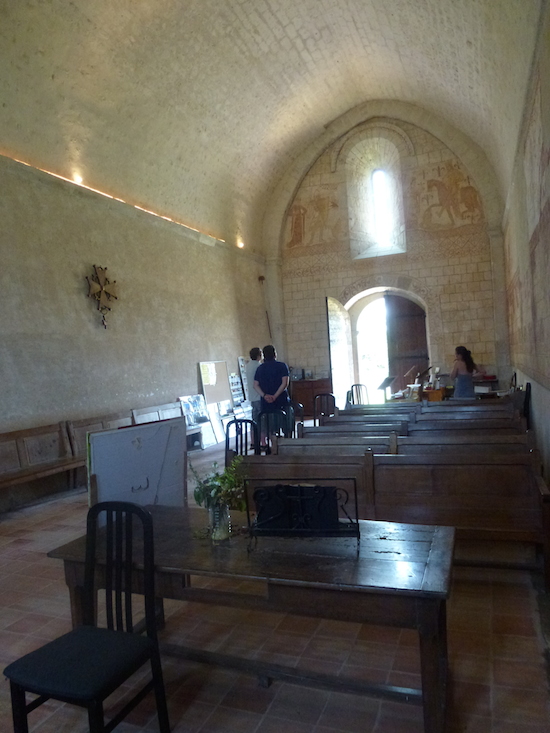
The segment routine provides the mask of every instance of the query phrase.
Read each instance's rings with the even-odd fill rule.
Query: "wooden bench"
[[[436,443],[432,437],[421,433],[403,436],[394,433],[387,436],[371,436],[359,434],[350,434],[343,436],[339,434],[308,435],[297,439],[278,438],[274,443],[272,453],[291,455],[305,454],[310,455],[322,455],[326,450],[333,454],[339,452],[344,455],[359,455],[370,449],[373,453],[416,454],[428,452],[444,453],[478,453],[482,452],[503,453],[529,453],[533,448],[533,442],[530,434],[512,435],[498,433],[487,433],[483,436],[473,435],[468,431],[456,431],[456,434],[440,436]]]
[[[173,403],[168,403],[161,405],[139,408],[132,410],[133,423],[137,425],[180,417],[185,417],[185,412],[181,400]],[[188,425],[186,430],[187,440],[187,449],[193,448],[195,442],[198,438],[200,448],[203,449],[202,432],[202,428],[198,425],[193,426]]]
[[[419,455],[372,455],[376,518],[380,520],[425,524],[448,525],[457,527],[457,539],[532,542],[544,548],[544,569],[546,588],[550,587],[550,492],[540,475],[540,464],[533,454],[507,454],[445,455],[425,452]]]
[[[363,456],[368,449],[375,453],[396,453],[398,437],[395,432],[388,436],[371,436],[359,435],[355,436],[327,435],[321,435],[298,438],[276,438],[273,443],[272,450],[272,455],[302,455],[317,456],[326,454],[335,455],[346,455]]]
[[[0,489],[53,475],[59,473],[70,471],[81,466],[85,465],[85,458],[73,454],[65,421],[48,425],[0,434]]]
[[[525,420],[518,418],[507,418],[485,419],[474,419],[476,420],[462,419],[441,419],[417,421],[409,424],[409,434],[419,433],[422,432],[430,436],[436,440],[440,436],[447,433],[451,435],[457,431],[468,431],[473,435],[477,435],[481,436],[488,432],[501,432],[504,434],[524,434],[526,430]]]
[[[130,426],[133,424],[131,411],[107,415],[81,419],[67,422],[68,433],[72,449],[74,455],[86,459],[87,453],[87,433]]]
[[[249,500],[251,500],[253,489],[259,486],[281,483],[305,483],[340,487],[349,492],[350,502],[353,502],[354,489],[357,491],[359,519],[374,519],[374,495],[372,481],[372,464],[365,461],[364,456],[315,456],[313,459],[307,456],[288,456],[276,455],[260,456],[252,455],[243,457],[243,471],[248,480],[249,492]]]
[[[316,435],[329,435],[333,434],[346,435],[372,435],[388,436],[394,432],[400,435],[406,435],[409,431],[409,422],[372,424],[368,423],[331,423],[320,426],[305,426],[299,423],[298,430],[298,438]]]
[[[351,413],[348,411],[343,411],[337,415],[327,416],[320,416],[320,425],[335,425],[344,423],[353,424],[369,424],[374,426],[382,424],[405,422],[416,422],[416,412],[405,413],[403,412],[395,413],[390,415],[386,414],[377,414],[359,415]]]

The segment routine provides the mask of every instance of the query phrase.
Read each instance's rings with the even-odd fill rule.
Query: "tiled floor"
[[[550,729],[550,698],[544,654],[548,654],[541,630],[535,588],[539,579],[526,572],[494,571],[456,568],[448,614],[452,698],[447,733],[547,733]],[[173,733],[376,733],[415,733],[422,730],[421,710],[416,707],[277,682],[263,690],[254,677],[165,657],[164,668]],[[341,623],[169,601],[167,624],[161,638],[258,658],[268,657],[282,663],[358,678],[412,687],[419,685],[418,649],[415,634],[406,630]],[[79,494],[0,517],[0,664],[5,664],[69,629],[69,602],[60,562],[46,558],[47,551],[83,533],[87,495]],[[31,731],[42,733],[77,733],[88,730],[84,712],[51,701],[31,714]],[[148,697],[117,730],[123,732],[158,731],[153,699]],[[0,732],[12,730],[8,683],[2,678],[0,693]],[[205,465],[205,454],[195,462]],[[117,706],[114,699],[108,709]]]

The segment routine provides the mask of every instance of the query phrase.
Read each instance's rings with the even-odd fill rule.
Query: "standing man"
[[[246,365],[247,395],[252,407],[252,420],[257,423],[258,416],[261,410],[261,402],[260,395],[254,385],[256,372],[262,360],[262,352],[259,347],[255,347],[250,350],[249,354],[250,358]]]
[[[263,350],[264,362],[257,368],[254,384],[254,389],[258,392],[261,397],[261,410],[265,412],[276,412],[286,407],[289,402],[289,397],[287,389],[289,382],[289,370],[285,363],[276,360],[276,352],[273,345],[266,345]]]

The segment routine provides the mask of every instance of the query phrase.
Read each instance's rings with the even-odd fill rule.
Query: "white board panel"
[[[174,419],[116,430],[102,431],[88,434],[89,448],[89,475],[96,476],[97,494],[91,502],[116,500],[133,502],[142,505],[153,505],[184,506],[184,485],[186,453],[186,422],[184,416]]]

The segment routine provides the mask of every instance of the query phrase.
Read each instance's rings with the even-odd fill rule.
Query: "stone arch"
[[[331,171],[335,172],[341,163],[345,164],[347,155],[352,148],[359,142],[370,136],[374,132],[383,131],[386,137],[395,144],[400,153],[401,157],[407,156],[411,156],[415,154],[414,146],[409,136],[398,126],[387,120],[380,118],[375,118],[363,124],[359,125],[348,133],[342,136],[338,144],[334,145],[331,154]]]
[[[382,117],[386,118],[386,123],[391,125],[392,119],[411,123],[425,130],[439,139],[461,160],[473,176],[480,192],[489,229],[500,231],[504,207],[495,172],[483,150],[467,136],[445,120],[413,104],[394,100],[375,100],[355,107],[326,126],[325,132],[296,157],[292,165],[278,183],[264,214],[262,239],[264,251],[268,256],[281,256],[285,224],[289,208],[304,177],[321,154],[342,137],[347,135],[359,126],[373,123]]]
[[[439,300],[433,293],[415,278],[400,274],[387,273],[385,274],[375,274],[356,280],[341,291],[338,299],[348,309],[358,300],[370,291],[388,291],[414,301],[426,311],[426,323],[429,351],[432,364],[437,365],[444,365],[444,338],[441,311]]]

